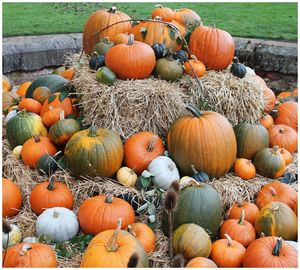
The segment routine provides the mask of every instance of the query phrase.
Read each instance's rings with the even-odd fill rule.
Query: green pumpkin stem
[[[108,11],[110,13],[116,13],[117,11],[117,7],[116,6],[112,6]]]
[[[134,41],[134,35],[132,34],[130,34],[128,38],[128,42],[127,45],[133,45]]]
[[[52,175],[49,180],[49,183],[47,187],[48,190],[54,190],[54,187],[55,179]]]
[[[193,174],[197,175],[198,173],[199,172],[195,169],[194,165],[191,165],[191,167]]]
[[[158,136],[156,135],[154,135],[147,149],[148,152],[152,152],[155,144],[157,142]]]
[[[88,136],[91,137],[96,137],[97,135],[97,127],[93,125],[90,127],[89,126]]]
[[[59,216],[59,212],[58,211],[54,211],[53,214],[53,218],[58,218]]]
[[[24,256],[28,250],[32,249],[32,246],[28,243],[27,243],[23,245],[21,251],[19,252],[20,256]]]
[[[113,196],[109,194],[110,195],[106,195],[105,199],[105,203],[112,203],[113,199]]]
[[[226,238],[228,242],[228,246],[232,246],[232,241],[231,237],[227,234],[225,233],[224,235]]]
[[[190,104],[185,108],[192,113],[195,117],[201,117],[203,114],[201,112],[196,106]]]
[[[36,134],[32,134],[33,139],[34,137],[35,143],[41,142],[40,141],[40,139],[38,135]]]
[[[281,236],[279,239],[278,238],[275,246],[272,252],[272,255],[277,256],[281,255],[280,254],[280,251],[282,247],[282,243],[283,243]]]
[[[245,210],[243,209],[241,213],[240,219],[239,219],[238,223],[239,225],[243,225],[244,224]]]
[[[119,246],[116,242],[118,235],[121,229],[122,222],[122,218],[119,218],[117,223],[117,227],[113,234],[105,246],[108,252],[115,252],[119,247]]]

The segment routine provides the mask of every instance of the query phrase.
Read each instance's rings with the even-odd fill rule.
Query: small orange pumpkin
[[[293,97],[294,96],[298,96],[298,88],[295,88],[292,92]]]
[[[285,161],[286,165],[288,165],[293,161],[293,157],[289,151],[284,148],[279,148],[279,152]]]
[[[194,56],[192,54],[191,59],[190,59],[184,63],[185,73],[193,77],[198,76],[196,77],[201,77],[205,74],[206,70],[206,69],[205,65]]]
[[[278,111],[274,119],[275,124],[279,124],[286,125],[291,127],[297,131],[298,129],[298,103],[292,101],[288,101],[283,103],[278,106]]]
[[[31,112],[38,114],[40,113],[42,106],[39,102],[31,98],[25,98],[19,102],[19,110],[27,109],[26,110],[26,111]]]
[[[271,115],[267,114],[266,114],[259,120],[262,125],[267,129],[269,129],[274,123],[274,121]]]
[[[276,97],[274,93],[271,89],[266,86],[263,89],[264,98],[265,100],[265,104],[264,111],[268,113],[268,112],[272,111],[275,106],[276,102]]]
[[[74,67],[67,69],[60,72],[59,71],[59,75],[60,75],[64,78],[70,81],[71,81],[74,76],[75,72],[75,71]]]
[[[116,35],[114,39],[114,43],[115,45],[120,44],[128,44],[130,35],[129,33],[120,33]]]
[[[18,88],[16,91],[17,94],[22,97],[25,97],[26,93],[28,87],[30,86],[31,82],[27,81],[27,82],[22,83]]]
[[[158,4],[154,10],[152,12],[152,19],[156,18],[157,16],[160,17],[161,17],[162,21],[169,22],[171,22],[172,21],[174,17],[174,13],[172,9],[165,7],[161,6],[163,5]]]
[[[42,105],[46,99],[52,94],[52,92],[48,87],[44,86],[39,86],[41,87],[37,87],[34,91],[32,95],[33,99],[34,99],[41,103]]]
[[[50,110],[43,115],[42,120],[45,125],[45,126],[50,127],[56,123],[56,122],[60,120],[60,116],[63,111],[63,109],[61,108],[55,108],[55,109],[51,106],[50,105]]]
[[[196,257],[191,260],[190,260],[186,266],[186,268],[217,268],[217,265],[211,260],[205,257]]]
[[[252,224],[254,225],[255,223],[256,218],[259,212],[259,208],[253,203],[249,202],[243,202],[240,200],[238,200],[231,208],[229,211],[228,219],[237,219],[240,217],[243,210],[245,214],[244,219],[248,221]]]
[[[285,92],[281,92],[281,93],[277,95],[277,100],[280,101],[285,98],[293,95],[292,94],[292,93],[288,91],[283,91]]]
[[[243,158],[239,158],[241,159],[237,159],[234,164],[234,171],[236,174],[238,176],[245,180],[248,180],[254,178],[256,175],[256,170],[254,166],[250,160]]]
[[[12,89],[12,83],[7,76],[3,75],[2,76],[2,91],[5,92],[10,92]]]

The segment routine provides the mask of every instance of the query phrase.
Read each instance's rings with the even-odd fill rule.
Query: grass
[[[234,36],[245,37],[252,37],[282,40],[289,40],[293,41],[297,40],[297,3],[197,3],[165,3],[165,5],[173,9],[186,7],[192,9],[198,13],[206,25],[210,25],[214,24],[219,28],[226,30]],[[100,8],[106,7],[110,7],[113,3],[3,3],[3,36],[30,35],[81,32],[88,17],[92,12]],[[149,18],[151,11],[156,3],[117,3],[118,9],[126,13],[133,18]]]

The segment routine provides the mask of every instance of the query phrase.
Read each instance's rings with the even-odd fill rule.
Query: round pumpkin
[[[250,160],[242,158],[238,159],[237,159],[234,164],[234,170],[235,174],[245,180],[248,180],[254,178],[256,175],[256,170],[254,166]]]
[[[296,191],[290,186],[287,184],[279,182],[273,182],[266,185],[258,191],[258,193],[256,199],[256,205],[261,209],[266,205],[272,202],[281,202],[287,204],[291,209],[295,209],[298,195]]]
[[[266,86],[264,86],[263,89],[264,98],[265,104],[264,111],[267,113],[273,110],[275,106],[276,102],[276,98],[274,93],[271,89]],[[258,75],[257,77],[259,78]]]
[[[256,218],[259,212],[259,209],[254,203],[242,201],[238,201],[229,209],[228,219],[236,219],[240,218],[242,212],[244,209],[245,216],[244,214],[244,219],[254,225],[255,223]]]
[[[223,30],[214,27],[202,26],[198,26],[192,33],[190,37],[189,43],[189,47],[192,54],[196,56],[208,69],[217,70],[221,70],[227,68],[231,63],[234,56],[235,47],[233,39],[229,33]]]
[[[257,152],[255,156],[254,157],[253,163],[257,171],[257,173],[265,177],[272,178],[277,178],[283,175],[286,169],[285,162],[278,150],[278,146],[274,146],[274,148],[264,148]]]
[[[22,194],[18,186],[13,182],[12,181],[5,178],[2,178],[2,217],[10,217],[14,216],[18,214],[22,206]]]
[[[12,86],[13,86],[11,81],[10,81],[8,77],[2,74],[2,91],[5,92],[10,92],[12,90]]]
[[[96,75],[96,79],[97,81],[107,85],[113,85],[113,84],[117,78],[116,77],[115,73],[111,71],[111,70],[106,67],[101,67],[97,70]]]
[[[183,67],[180,61],[169,58],[161,58],[157,60],[153,74],[160,79],[172,82],[176,80],[178,80],[182,78],[183,74]]]
[[[190,60],[189,60],[184,63],[185,73],[193,77],[201,77],[205,74],[206,70],[206,68],[204,64],[195,57],[193,55]]]
[[[251,243],[247,249],[243,261],[243,267],[252,268],[298,268],[298,254],[296,250],[291,246],[281,239],[276,237],[269,236],[260,238]]]
[[[110,69],[116,74],[118,78],[123,79],[143,79],[149,76],[152,72],[155,66],[156,61],[154,52],[150,46],[142,42],[134,41],[133,35],[131,35],[128,44],[119,44],[113,47],[108,51],[106,55],[105,62],[106,66]]]
[[[80,178],[81,176],[85,176],[96,177],[94,176],[110,177],[114,175],[121,166],[123,158],[123,145],[119,135],[111,130],[105,129],[98,129],[93,126],[88,129],[77,132],[70,138],[66,145],[64,155],[65,155],[67,167],[76,178]]]
[[[240,63],[237,57],[234,57],[233,62],[231,66],[230,71],[233,75],[240,78],[244,78],[245,77],[247,73],[246,66],[244,64]]]
[[[288,102],[283,103],[278,106],[278,111],[274,119],[275,123],[275,124],[279,124],[284,125],[291,127],[297,131],[298,129],[298,105],[297,103],[292,101],[288,101]]]
[[[281,202],[271,202],[263,207],[260,211],[256,219],[255,224],[255,228],[258,236],[262,233],[266,236],[276,236],[281,237],[286,240],[297,240],[297,228],[298,230],[297,221],[297,217],[291,208],[285,204]]]
[[[2,111],[10,109],[10,107],[11,107],[18,104],[21,100],[21,97],[14,92],[2,92]]]
[[[261,125],[262,125],[267,129],[269,129],[274,123],[274,121],[271,115],[267,114],[265,114],[259,121]]]
[[[50,127],[56,123],[56,122],[60,120],[60,116],[62,112],[64,112],[65,111],[61,108],[55,108],[55,109],[51,106],[49,111],[44,114],[42,118],[42,120],[46,127]]]
[[[32,95],[32,98],[37,101],[41,103],[42,105],[47,98],[48,100],[48,98],[52,93],[52,92],[48,87],[44,86],[39,86],[41,87],[37,87],[34,91]]]
[[[110,48],[114,46],[114,43],[111,41],[106,37],[105,37],[101,39],[100,40],[98,43],[96,43],[92,50],[92,55],[96,54],[98,57],[98,55],[102,55],[105,56],[107,52]]]
[[[226,118],[218,113],[210,111],[201,112],[196,108],[190,106],[186,108],[191,111],[193,115],[185,115],[180,117],[172,123],[167,135],[167,143],[170,156],[174,161],[183,175],[192,175],[191,165],[193,164],[197,171],[204,171],[211,177],[219,177],[225,175],[232,166],[235,160],[237,147],[234,132],[230,124]]]
[[[134,171],[134,170],[127,167],[121,167],[117,172],[117,173],[116,177],[119,183],[125,186],[133,187],[135,184],[137,180],[137,176]]]
[[[202,25],[202,21],[200,17],[196,12],[192,10],[187,8],[182,8],[184,9],[175,9],[174,12],[174,16],[173,20],[186,27],[187,29],[191,27],[194,27]]]
[[[135,134],[131,136],[125,141],[124,146],[124,162],[126,166],[134,170],[136,174],[140,175],[143,171],[147,169],[152,160],[161,155],[163,155],[165,149],[163,143],[162,139],[153,133],[144,131],[145,132],[140,132]]]
[[[95,235],[106,230],[110,230],[114,228],[117,224],[118,218],[122,218],[122,229],[127,228],[128,225],[135,222],[135,215],[134,211],[132,207],[129,203],[122,199],[108,195],[108,196],[103,195],[99,195],[88,199],[83,202],[79,209],[78,216],[80,227],[83,232],[87,234],[91,234]]]
[[[18,88],[16,91],[17,94],[21,97],[25,97],[26,93],[28,87],[30,86],[31,82],[27,81],[27,82],[22,83]]]
[[[25,109],[29,112],[32,112],[38,114],[40,113],[42,106],[39,102],[31,98],[23,98],[19,103],[19,110],[21,110]]]
[[[279,148],[279,152],[285,161],[286,166],[290,164],[291,162],[292,164],[293,158],[293,157],[289,151],[284,148]]]
[[[186,268],[217,268],[217,265],[211,260],[205,257],[196,257],[189,261],[187,265],[186,264]]]
[[[167,7],[161,6],[163,5],[158,4],[154,10],[152,10],[152,15],[151,13],[152,19],[155,19],[157,16],[162,18],[161,19],[161,20],[166,22],[170,22],[172,21],[174,17],[174,13],[173,10]]]
[[[37,169],[40,174],[50,176],[57,170],[60,164],[59,163],[60,160],[63,156],[61,151],[59,151],[54,155],[52,155],[46,154],[40,157],[37,164]]]
[[[129,38],[130,38],[130,34],[128,33],[121,33],[117,34],[114,38],[114,43],[115,45],[120,44],[128,44]]]
[[[100,39],[104,37],[108,37],[112,41],[114,41],[115,34],[127,32],[132,28],[131,22],[125,20],[130,20],[131,18],[126,14],[117,10],[114,6],[109,9],[101,9],[94,12],[90,15],[85,24],[83,31],[83,50],[89,55],[91,55],[94,46]]]
[[[285,98],[288,97],[292,96],[292,93],[288,91],[285,91],[281,92],[281,93],[277,95],[277,100],[280,101]]]

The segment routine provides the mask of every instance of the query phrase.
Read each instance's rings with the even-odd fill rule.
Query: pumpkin
[[[190,223],[188,224],[184,224],[180,226],[174,231],[172,240],[174,252],[177,254],[182,254],[185,258],[190,259],[197,257],[207,257],[211,254],[212,244],[210,238],[206,231],[201,227],[195,224]]]
[[[186,266],[186,268],[217,268],[217,265],[211,260],[205,257],[196,257],[191,260],[190,260]]]
[[[182,78],[183,74],[183,67],[180,61],[169,58],[161,58],[157,60],[153,74],[160,79],[172,82],[176,80],[178,80]]]
[[[9,112],[6,116],[4,120],[3,126],[6,126],[7,122],[18,114],[17,110],[13,110]]]
[[[178,21],[172,20],[171,23],[172,24],[176,27],[181,35],[181,37],[186,37],[188,33],[189,30],[192,30],[192,28],[190,29],[186,28],[186,26],[179,23]]]
[[[279,236],[286,240],[297,240],[297,217],[293,211],[289,206],[284,203],[280,202],[271,202],[263,207],[260,211],[256,219],[255,224],[255,228],[258,236],[262,233],[266,236]]]
[[[21,242],[22,236],[20,230],[18,226],[14,224],[10,224],[10,232],[8,233],[4,233],[2,230],[2,245],[3,249],[7,249],[6,248],[14,245]]]
[[[118,218],[122,218],[122,229],[127,228],[128,225],[135,222],[135,216],[134,211],[132,207],[129,203],[122,199],[108,195],[99,195],[88,199],[83,202],[79,209],[78,216],[79,223],[81,228],[82,232],[95,235],[106,230],[110,230],[114,228],[117,222]],[[105,219],[102,218],[105,217]]]
[[[256,233],[255,229],[251,223],[245,220],[244,219],[245,212],[243,209],[241,214],[240,219],[229,219],[223,222],[220,229],[220,237],[224,239],[226,238],[225,234],[228,234],[231,238],[232,239],[240,243],[246,248],[250,243],[256,239]]]
[[[49,245],[40,243],[20,243],[8,248],[6,251],[5,261],[3,263],[3,267],[12,268],[10,267],[19,268],[57,268],[57,263],[56,254]]]
[[[152,48],[154,51],[156,58],[157,59],[163,58],[166,54],[167,52],[167,48],[164,43],[156,44],[156,43],[152,45]]]
[[[203,182],[205,183],[209,181],[209,176],[204,172],[199,172],[195,169],[194,165],[191,165],[191,166],[193,173],[192,178],[193,178],[198,182]]]
[[[139,240],[143,247],[146,252],[147,253],[155,251],[156,239],[155,235],[153,231],[150,227],[143,223],[135,223],[128,225],[128,229],[127,227],[128,232],[134,236],[137,240]]]
[[[260,238],[251,243],[247,249],[243,261],[243,267],[268,268],[298,268],[298,254],[295,249],[280,238],[270,236]]]
[[[101,39],[100,40],[98,43],[96,43],[92,50],[92,55],[96,53],[97,56],[101,55],[104,56],[110,48],[114,46],[114,42],[110,41],[107,37],[105,37]]]
[[[173,24],[169,23],[166,24],[161,22],[161,18],[157,17],[154,21],[142,21],[136,25],[131,29],[130,33],[134,35],[135,40],[145,43],[151,46],[154,44],[159,44],[163,43],[170,50],[175,52],[181,49],[182,45],[182,40],[179,32]]]
[[[12,90],[12,86],[13,86],[11,81],[10,81],[8,77],[2,74],[2,91],[5,92],[10,92]]]
[[[137,175],[135,174],[134,170],[127,167],[121,167],[117,172],[117,179],[122,185],[132,187],[135,185],[137,179]]]
[[[18,95],[14,92],[2,92],[2,110],[7,110],[11,107],[18,104],[21,100],[20,96]]]
[[[76,215],[70,210],[66,208],[62,207],[56,207],[50,208],[45,210],[37,219],[36,224],[36,231],[38,236],[44,235],[49,237],[56,242],[60,242],[67,241],[73,238],[78,232],[79,226]]]
[[[234,170],[235,174],[245,180],[248,180],[254,178],[256,175],[256,170],[254,166],[250,160],[242,158],[238,159],[237,159],[234,164]]]
[[[62,183],[56,182],[52,176],[49,181],[37,184],[33,189],[30,195],[30,204],[32,211],[39,215],[45,211],[45,209],[56,207],[62,207],[72,209],[74,200],[73,201],[73,196],[67,185]]]
[[[277,95],[277,99],[278,101],[282,101],[283,98],[284,100],[284,98],[292,96],[292,93],[288,91],[285,91],[281,92],[281,93]]]
[[[259,190],[256,198],[256,205],[261,209],[266,205],[272,202],[281,202],[287,204],[291,209],[295,209],[298,195],[296,191],[290,186],[287,184],[279,182],[271,182],[263,187]]]
[[[273,148],[264,148],[256,153],[255,157],[254,158],[253,163],[257,171],[257,173],[265,177],[272,178],[277,178],[283,175],[286,169],[285,162],[278,150],[278,146],[274,146]]]
[[[173,58],[177,60],[177,59],[181,61],[184,64],[187,60],[188,62],[188,55],[187,51],[183,50],[181,50],[177,51],[174,55],[173,53]],[[195,56],[192,57],[196,58]]]
[[[187,28],[194,27],[202,25],[202,21],[199,15],[191,9],[184,8],[182,9],[175,9],[174,12],[174,18],[173,20],[178,22],[179,24],[184,26]]]
[[[288,165],[291,163],[292,163],[293,157],[289,151],[284,148],[279,148],[279,152],[285,161],[285,164]]]
[[[25,111],[20,112],[6,123],[6,129],[7,139],[11,147],[13,148],[19,145],[23,145],[27,140],[31,138],[33,133],[39,135],[43,136],[47,136],[48,134],[47,130],[43,124],[41,117],[39,115],[32,113],[28,113]]]
[[[167,22],[171,22],[173,19],[174,18],[174,14],[173,10],[167,7],[161,6],[163,5],[157,4],[159,5],[154,5],[157,7],[153,10],[152,11],[152,19],[155,19],[157,16],[162,18],[161,19],[161,20]]]
[[[274,93],[271,89],[266,86],[263,87],[263,92],[265,104],[264,111],[267,113],[273,110],[276,104],[276,98]]]
[[[39,102],[31,98],[25,98],[19,102],[19,110],[21,110],[25,109],[29,112],[32,112],[38,114],[40,113],[42,106]]]
[[[203,183],[196,182],[196,180],[192,179],[190,181],[184,184],[180,190],[178,199],[177,206],[174,211],[173,218],[173,225],[174,229],[178,228],[180,225],[188,223],[194,223],[200,226],[206,230],[210,234],[212,241],[216,238],[222,219],[222,207],[220,198],[216,190],[207,184]],[[169,229],[168,224],[168,217],[164,214],[162,220],[162,228],[165,234],[167,234]]]
[[[16,91],[17,94],[21,97],[25,97],[26,93],[28,87],[30,86],[31,82],[27,81],[27,82],[22,83],[18,88]]]
[[[229,33],[223,30],[214,27],[202,26],[198,26],[192,33],[190,37],[189,43],[189,47],[192,54],[196,56],[207,68],[214,70],[221,70],[227,68],[231,63],[234,55],[235,47],[233,39]]]
[[[52,106],[49,106],[50,110],[43,115],[42,120],[46,127],[50,127],[56,123],[56,122],[60,120],[60,116],[63,111],[64,113],[64,110],[63,109],[59,107],[54,109]]]
[[[47,153],[51,155],[53,155],[57,152],[57,148],[53,145],[48,137],[40,137],[36,135],[33,135],[33,137],[25,142],[22,148],[21,155],[21,156],[23,163],[33,169],[37,166],[37,163],[40,158],[41,157]]]
[[[22,194],[18,186],[13,182],[12,181],[5,178],[2,178],[2,217],[10,217],[14,216],[18,214],[22,205]]]
[[[297,131],[298,129],[298,107],[297,103],[292,101],[288,101],[288,102],[283,103],[278,106],[278,111],[274,119],[275,123],[276,124],[285,125],[291,127]]]
[[[98,69],[96,73],[96,80],[101,83],[109,85],[113,85],[116,79],[116,77],[115,73],[111,71],[111,70],[106,67],[102,67]]]
[[[135,134],[131,136],[125,141],[124,146],[124,162],[127,167],[134,169],[135,173],[139,175],[145,170],[147,169],[151,161],[155,158],[163,154],[165,149],[163,143],[162,139],[153,133],[144,131],[145,132],[140,132]]]
[[[175,163],[168,157],[164,156],[159,156],[154,159],[153,159],[149,165],[147,170],[153,175],[153,179],[152,180],[154,185],[164,190],[167,190],[172,183],[176,181],[179,181],[180,177],[178,170]]]
[[[292,92],[293,97],[294,96],[298,96],[298,88],[295,88]]]
[[[95,44],[104,37],[108,37],[112,41],[114,42],[114,37],[119,33],[129,32],[132,28],[131,24],[128,20],[132,19],[128,15],[122,12],[118,11],[116,7],[113,6],[109,9],[100,9],[92,13],[87,20],[84,27],[83,32],[83,49],[86,54],[90,55],[94,52],[92,50]]]
[[[129,40],[130,34],[128,33],[121,33],[117,34],[114,38],[114,43],[115,45],[120,44],[127,44]]]
[[[116,173],[121,166],[123,158],[123,145],[119,135],[111,130],[105,129],[98,129],[93,126],[88,129],[75,133],[67,143],[65,149],[64,155],[65,155],[67,167],[76,178],[83,176],[88,176],[92,177],[97,176],[110,177]]]
[[[274,124],[274,121],[271,115],[267,114],[266,114],[261,118],[259,120],[260,124],[264,126],[267,130],[268,129]]]
[[[185,73],[193,77],[201,77],[205,74],[206,70],[206,68],[204,64],[201,61],[197,60],[197,58],[193,56],[190,57],[192,58],[184,63]]]
[[[83,256],[80,267],[84,267],[125,268],[127,267],[130,258],[134,253],[137,255],[138,259],[137,267],[149,267],[149,262],[146,253],[141,244],[137,239],[128,232],[124,230],[121,230],[121,221],[119,221],[116,230],[111,229],[100,233],[95,237],[91,241]]]
[[[279,147],[287,149],[290,153],[293,153],[297,151],[298,141],[298,133],[292,128],[288,126],[282,125],[277,124],[268,129],[269,135],[270,147],[275,147],[273,146],[278,145]]]
[[[255,223],[256,218],[259,212],[259,208],[253,203],[244,201],[238,201],[229,209],[228,219],[236,219],[240,218],[242,212],[244,209],[244,219],[254,225]]]
[[[71,81],[74,75],[75,71],[74,67],[71,68],[62,70],[62,71],[58,73],[60,75],[67,80]]]
[[[40,157],[37,164],[37,169],[40,174],[50,176],[57,170],[59,165],[59,161],[62,157],[61,151],[58,151],[56,154],[52,155],[46,154]]]
[[[212,246],[212,249],[210,257],[216,263],[218,267],[240,267],[244,258],[246,250],[244,246],[238,242],[234,240],[232,240],[228,234],[225,234],[226,239],[220,239],[214,242]]]
[[[101,67],[105,65],[105,57],[103,55],[99,55],[95,54],[96,55],[93,55],[89,61],[89,67],[94,70],[98,70]]]
[[[22,145],[19,145],[15,147],[12,152],[13,156],[17,159],[20,159],[21,157]]]
[[[294,250],[295,248],[298,252],[298,242],[294,241],[286,241],[284,242],[288,244],[293,247],[294,247]]]
[[[43,104],[46,99],[48,99],[48,98],[52,93],[50,89],[48,87],[44,86],[39,86],[41,87],[37,87],[34,91],[32,95],[32,98],[42,104]]]
[[[253,159],[256,153],[260,150],[269,146],[269,137],[267,129],[263,126],[259,124],[251,124],[246,122],[242,122],[234,126],[234,130],[236,138],[237,144],[237,158]]]
[[[244,65],[240,63],[237,57],[234,57],[233,62],[232,66],[231,64],[230,72],[235,76],[240,78],[244,78],[247,73],[247,71],[245,65]]]
[[[219,177],[226,174],[232,166],[236,157],[236,141],[233,129],[227,119],[218,113],[210,111],[201,112],[193,106],[188,106],[187,109],[192,112],[193,116],[189,115],[185,115],[180,117],[174,121],[169,129],[167,136],[167,143],[170,156],[174,161],[178,167],[182,175],[191,175],[191,171],[190,167],[192,163],[198,171],[204,171],[211,177]],[[214,137],[214,142],[210,139]]]

